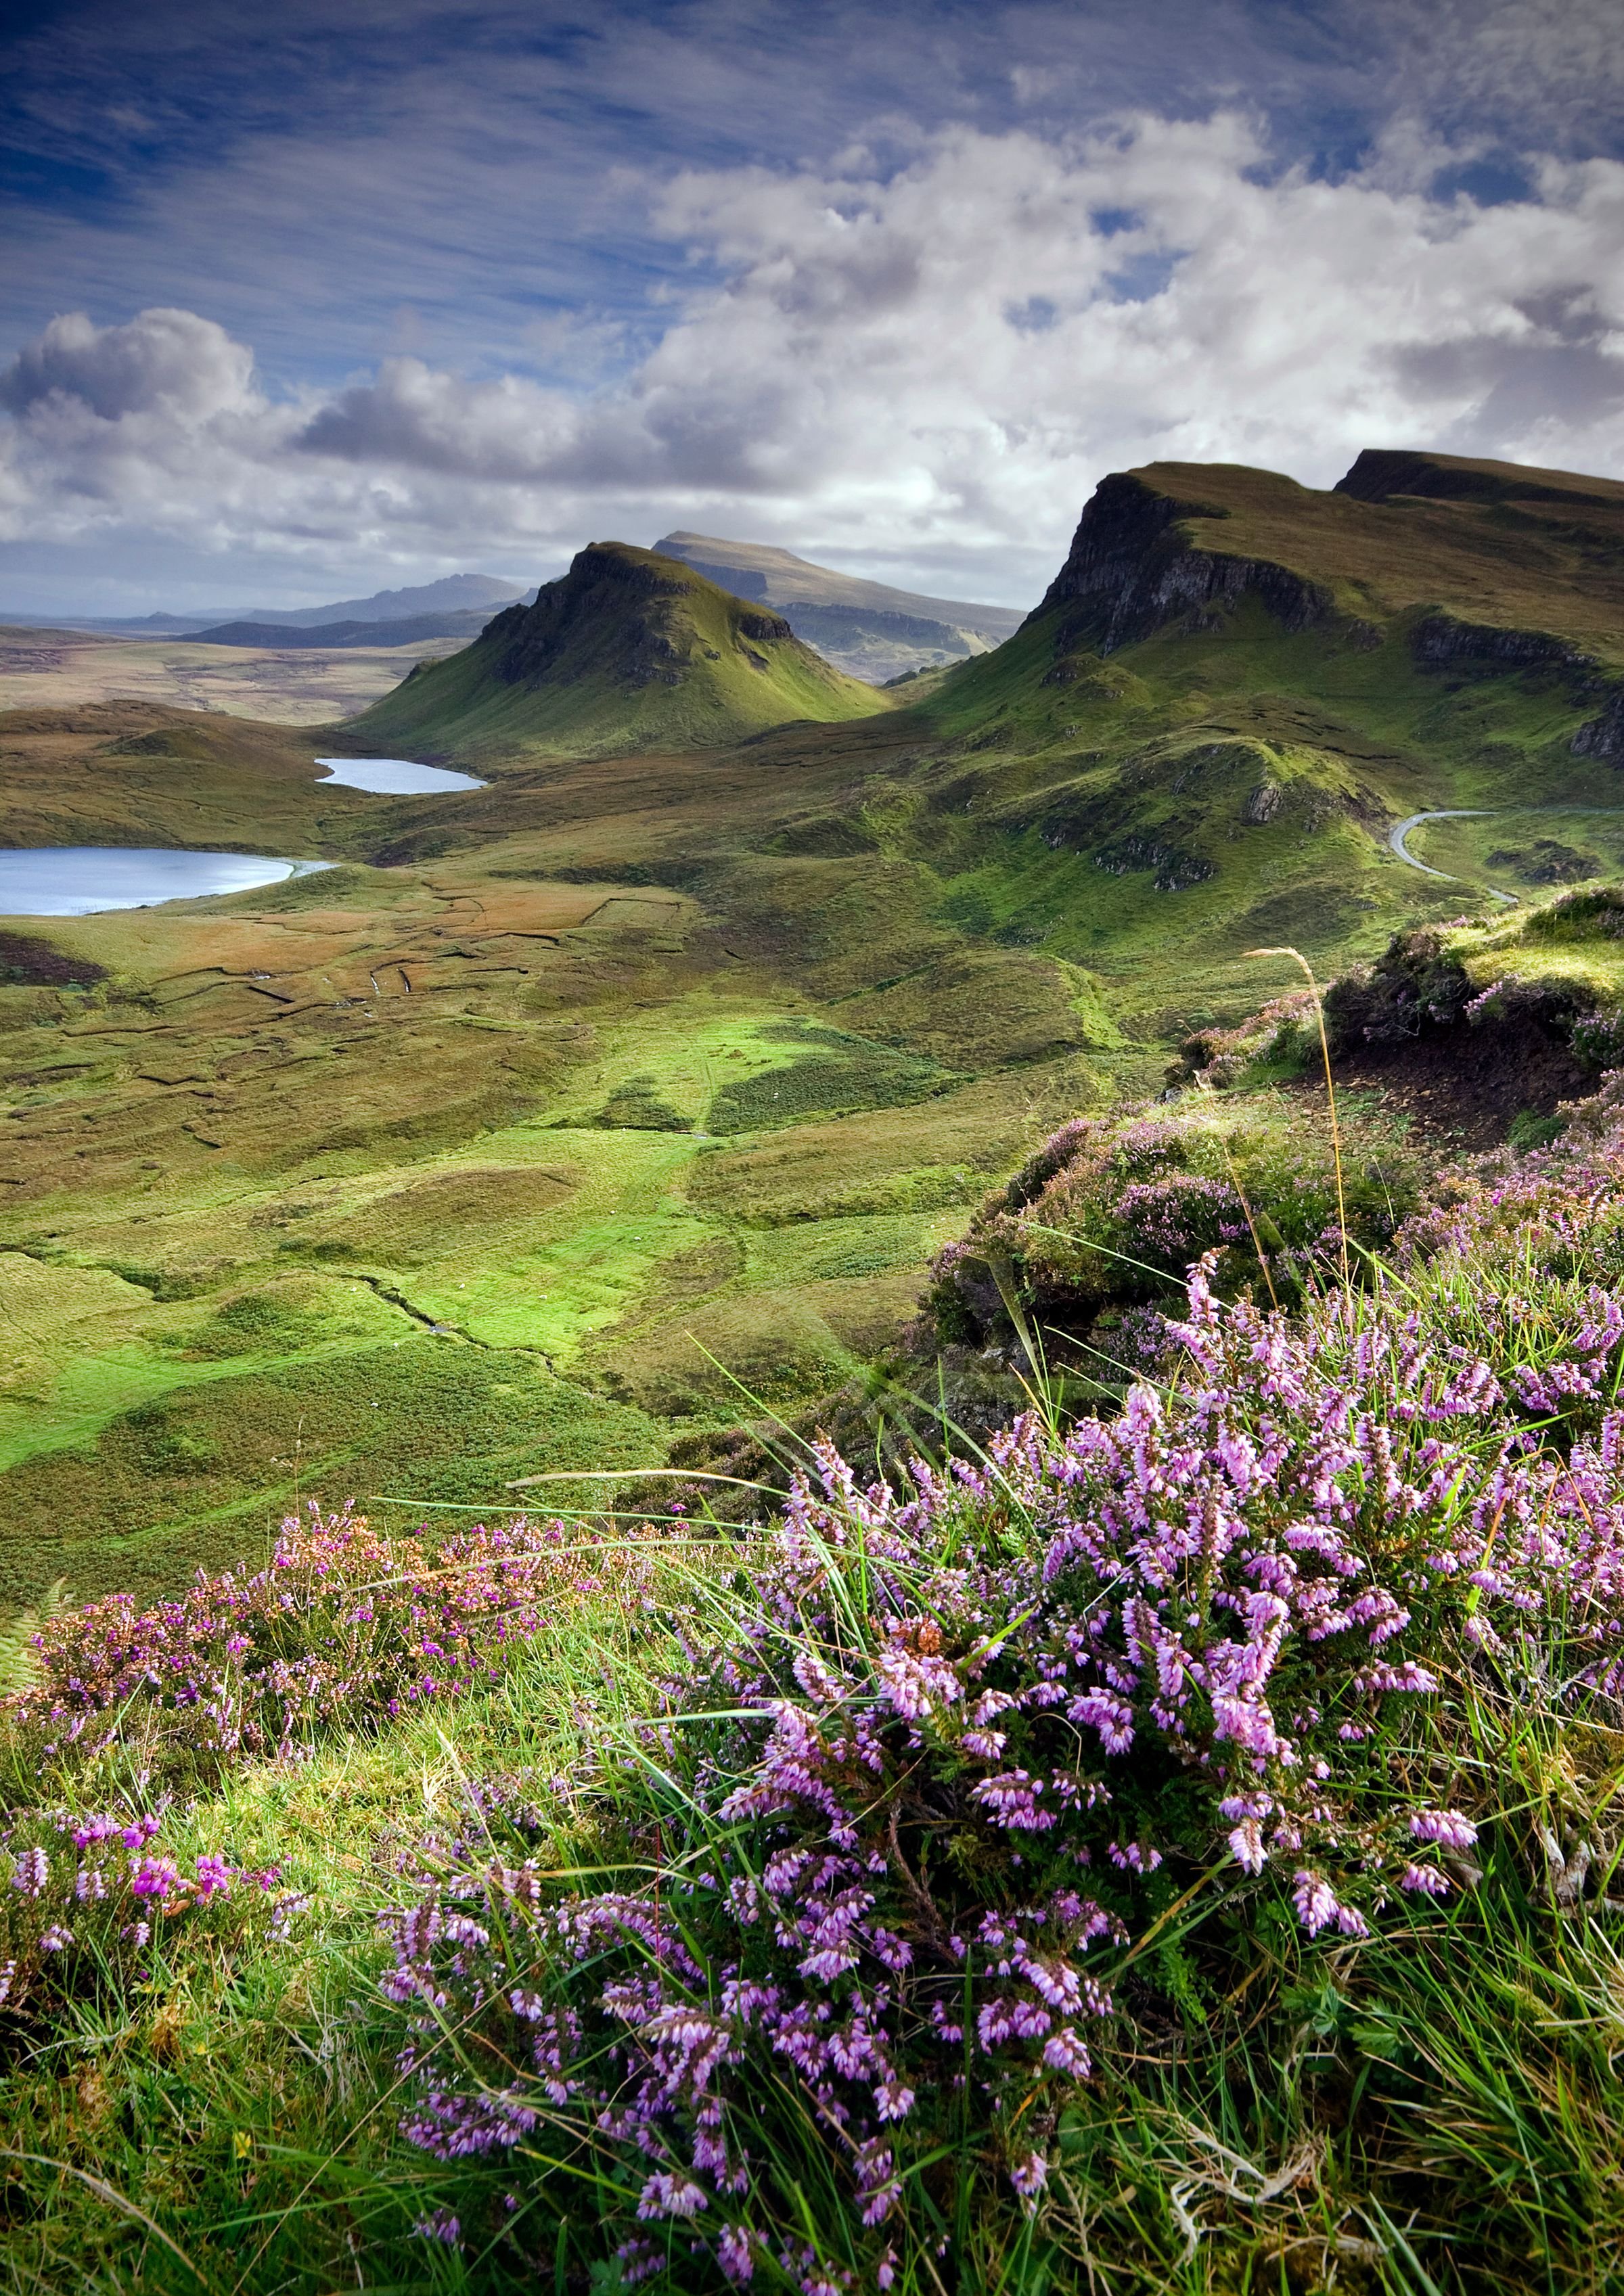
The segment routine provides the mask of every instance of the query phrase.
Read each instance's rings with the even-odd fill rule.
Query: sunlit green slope
[[[1319,493],[1275,474],[1233,467],[1161,465],[1106,479],[1085,509],[1070,556],[1039,607],[997,652],[922,680],[897,730],[915,738],[906,792],[872,798],[874,838],[929,863],[943,882],[941,914],[965,930],[1088,964],[1164,1030],[1247,991],[1243,951],[1260,943],[1297,940],[1331,963],[1374,950],[1405,915],[1448,914],[1552,882],[1619,868],[1624,844],[1624,487],[1609,481],[1420,455],[1365,455],[1338,489]],[[1391,832],[1413,813],[1481,808],[1482,837],[1424,870],[1391,849]],[[792,832],[804,847],[837,836],[854,850],[866,816],[850,811]],[[1553,861],[1538,816],[1567,809],[1579,843]],[[1439,831],[1423,825],[1410,852],[1426,864]]]
[[[543,586],[534,605],[512,608],[494,619],[473,644],[442,662],[419,665],[401,685],[345,730],[352,736],[474,757],[494,750],[594,755],[648,749],[680,750],[724,743],[789,721],[829,722],[870,715],[888,705],[874,690],[842,675],[801,642],[776,613],[734,596],[691,568],[626,545],[607,542],[579,552],[564,578]]]

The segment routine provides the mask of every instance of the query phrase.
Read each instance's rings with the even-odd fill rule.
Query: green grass
[[[1624,1966],[1605,1880],[1619,1858],[1624,1737],[1553,1701],[1498,1697],[1489,1680],[1452,1685],[1439,1703],[1435,1759],[1470,1784],[1482,1880],[1440,1903],[1396,1898],[1366,1943],[1307,1939],[1286,1911],[1227,1867],[1147,1894],[1162,1926],[1115,1981],[1127,2046],[1101,2040],[1099,2071],[1069,2103],[1053,2133],[1046,2205],[1027,2223],[972,2138],[957,2164],[964,2210],[950,2225],[960,2284],[1037,2296],[1090,2284],[1141,2296],[1350,2290],[1402,2296],[1495,2296],[1504,2288],[1608,2296],[1624,2282],[1617,2053],[1624,2042]],[[466,1826],[469,1779],[515,1779],[555,1813],[536,1854],[549,1880],[584,1861],[593,1888],[596,1837],[582,1837],[546,1783],[660,1705],[671,1652],[663,1610],[646,1619],[588,1593],[562,1608],[495,1689],[444,1710],[332,1738],[301,1763],[234,1766],[165,1833],[167,1845],[276,1869],[308,1902],[283,1943],[251,1929],[232,1944],[185,1920],[164,1925],[136,1969],[115,1964],[70,2003],[8,2033],[0,2077],[9,2168],[0,2287],[28,2292],[60,2286],[260,2296],[288,2287],[478,2290],[536,2285],[536,2265],[485,2239],[481,2196],[509,2185],[523,2197],[517,2228],[533,2251],[539,2216],[568,2219],[542,2264],[568,2290],[613,2286],[592,2189],[539,2176],[549,2131],[498,2163],[439,2163],[401,2141],[400,2019],[381,1999],[379,1916],[414,1888],[414,1843]],[[763,2092],[755,2160],[785,2161],[801,2146],[804,2231],[825,2253],[843,2254],[854,2227],[790,2101]],[[1592,1842],[1603,1878],[1599,1892],[1565,1912],[1553,1901],[1541,1830]],[[852,1247],[877,1261],[910,1249],[906,1227],[877,1216],[850,1224]],[[462,2251],[413,2237],[413,2224],[447,2205],[463,2214]],[[704,1567],[676,1561],[665,1600],[703,1600]],[[906,2296],[936,2296],[937,2278],[912,2250],[898,2284]],[[773,1231],[774,1250],[801,1248],[793,1227]],[[1455,1286],[1471,1313],[1469,1270]]]

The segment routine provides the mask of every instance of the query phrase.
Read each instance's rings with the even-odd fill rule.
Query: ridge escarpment
[[[1302,629],[1331,611],[1331,597],[1322,585],[1305,579],[1285,564],[1214,549],[1192,534],[1192,521],[1227,520],[1232,513],[1219,503],[1185,498],[1153,483],[1151,472],[1114,474],[1103,480],[1081,517],[1068,560],[1037,610],[1040,616],[1065,609],[1067,639],[1090,638],[1103,655],[1147,637],[1176,615],[1200,614],[1217,604],[1233,608],[1247,594],[1256,594],[1286,629]]]

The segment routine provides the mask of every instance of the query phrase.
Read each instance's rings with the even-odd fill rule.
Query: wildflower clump
[[[14,1726],[37,1745],[41,1761],[78,1768],[138,1752],[148,1771],[207,1775],[242,1758],[295,1759],[327,1734],[378,1726],[426,1703],[449,1702],[499,1679],[511,1656],[567,1602],[599,1593],[611,1579],[623,1596],[641,1596],[645,1568],[638,1533],[595,1541],[557,1521],[478,1528],[429,1544],[383,1535],[349,1507],[327,1513],[313,1504],[304,1517],[289,1518],[267,1568],[254,1574],[201,1574],[185,1597],[142,1610],[129,1595],[115,1595],[53,1621],[36,1636],[37,1678],[10,1702]]]
[[[1555,1143],[1516,1155],[1502,1149],[1476,1158],[1438,1179],[1431,1205],[1407,1220],[1398,1234],[1393,1258],[1435,1344],[1486,1355],[1496,1363],[1509,1395],[1554,1439],[1563,1431],[1596,1436],[1618,1394],[1620,1349],[1624,1325],[1624,1078],[1611,1077],[1594,1098],[1564,1110],[1565,1128]]]
[[[1066,2104],[1133,2054],[1152,1946],[1175,1908],[1208,1894],[1311,1939],[1363,1940],[1393,1906],[1469,1887],[1483,1790],[1458,1709],[1486,1688],[1557,1680],[1571,1707],[1614,1698],[1624,1680],[1624,1418],[1546,1444],[1494,1359],[1429,1334],[1400,1284],[1313,1300],[1299,1319],[1217,1299],[1205,1267],[1190,1282],[1174,1390],[1135,1387],[1118,1417],[1060,1427],[1029,1414],[975,1464],[914,1468],[910,1488],[864,1488],[830,1449],[774,1525],[745,1541],[731,1596],[696,1609],[664,1706],[600,1770],[586,1800],[599,1814],[580,1874],[489,1817],[425,1861],[420,1895],[394,1918],[389,1994],[406,2015],[407,2136],[447,2163],[484,2163],[545,2215],[551,2173],[591,2174],[625,2280],[771,2275],[803,2290],[889,2284],[903,2254],[939,2253],[988,2193],[1038,2210]],[[805,2238],[807,2193],[824,2194],[816,2253]]]
[[[158,1931],[175,1937],[209,1914],[205,1926],[218,1927],[218,1914],[228,1907],[234,1933],[250,1925],[269,1937],[283,1937],[306,1900],[282,1888],[276,1869],[245,1871],[217,1853],[182,1854],[164,1848],[165,1813],[55,1809],[18,1812],[0,1833],[0,2010],[11,2017],[41,2010],[119,1969],[138,1969]]]

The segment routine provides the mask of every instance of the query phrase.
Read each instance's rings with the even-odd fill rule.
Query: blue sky
[[[1042,589],[1090,488],[1106,470],[1154,458],[1261,461],[1325,485],[1365,443],[1414,443],[1624,472],[1624,86],[1615,0],[1231,0],[844,5],[844,0],[492,0],[58,2],[10,9],[0,53],[0,194],[7,206],[0,318],[0,611],[300,603],[472,566],[534,580],[597,536],[649,541],[673,526],[769,541],[915,586],[1022,603]]]

